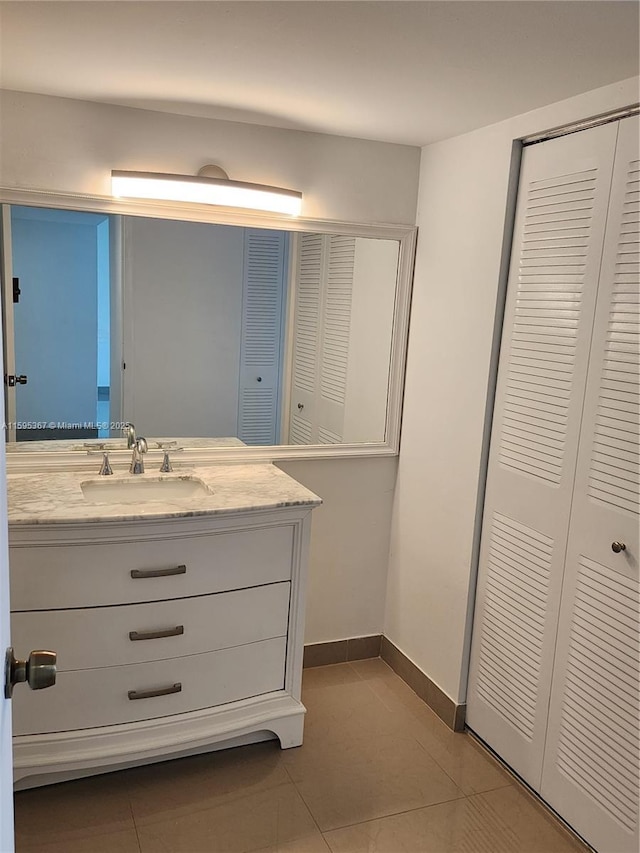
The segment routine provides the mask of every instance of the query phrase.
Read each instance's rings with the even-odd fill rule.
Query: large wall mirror
[[[286,220],[263,223],[258,216],[243,224],[141,214],[138,209],[113,211],[75,208],[28,198],[2,205],[3,314],[7,450],[12,454],[86,450],[101,444],[118,448],[123,440],[122,424],[133,421],[139,435],[175,439],[186,447],[204,449],[270,448],[270,456],[330,455],[334,452],[395,452],[397,442],[411,270],[415,230]]]

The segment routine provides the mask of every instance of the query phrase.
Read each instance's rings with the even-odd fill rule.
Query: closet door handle
[[[180,625],[175,627],[162,630],[152,631],[142,631],[144,632],[133,631],[129,632],[129,640],[134,641],[149,640],[162,638],[179,636],[184,634],[184,626]]]
[[[129,700],[135,700],[151,698],[163,696],[181,692],[182,691],[182,687],[181,683],[174,683],[173,685],[166,687],[142,691],[134,690],[128,691],[128,696]]]
[[[615,553],[619,553],[626,550],[626,544],[621,542],[615,541],[614,541],[611,546],[612,549]]]
[[[133,579],[166,577],[169,576],[184,574],[186,573],[186,565],[179,565],[175,567],[164,569],[141,570],[135,569],[131,570],[130,574]]]

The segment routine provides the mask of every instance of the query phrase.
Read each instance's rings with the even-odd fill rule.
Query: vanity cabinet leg
[[[271,724],[269,728],[273,731],[280,742],[281,749],[288,749],[294,747],[301,746],[303,742],[304,716],[304,712],[292,716],[288,716]]]

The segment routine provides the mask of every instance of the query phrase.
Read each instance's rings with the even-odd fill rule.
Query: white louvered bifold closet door
[[[317,444],[341,443],[343,438],[349,356],[349,345],[355,252],[355,237],[332,235],[327,238],[327,265],[322,310],[322,337],[317,415]]]
[[[238,414],[238,437],[248,445],[274,445],[280,442],[278,432],[280,399],[283,298],[286,272],[286,232],[257,229],[246,229],[244,238],[243,297]]]
[[[355,237],[336,235],[302,234],[299,239],[295,294],[291,405],[290,410],[289,444],[328,444],[341,443],[343,439],[349,358],[349,346],[355,255]]]
[[[639,536],[640,322],[639,234],[640,226],[640,202],[639,125],[637,117],[621,120],[592,344],[563,589],[542,786],[542,796],[601,853],[638,853],[639,716]],[[623,542],[627,548],[616,553],[611,545]]]
[[[288,443],[305,445],[315,443],[312,439],[316,395],[318,384],[319,346],[321,338],[320,329],[321,293],[324,262],[324,240],[322,234],[299,234],[295,281],[293,348],[292,363],[292,389],[291,393]]]
[[[467,724],[494,748],[534,789],[540,787],[559,605],[590,344],[618,125],[609,124],[524,149],[502,342],[485,503],[467,709]]]

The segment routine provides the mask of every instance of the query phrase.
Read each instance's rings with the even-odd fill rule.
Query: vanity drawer
[[[160,538],[143,541],[108,544],[81,544],[39,547],[23,546],[10,548],[11,604],[13,611],[95,606],[161,600],[243,588],[291,579],[293,525],[280,526],[179,538]],[[152,576],[157,572],[167,572],[160,576]],[[132,572],[143,575],[134,579]]]
[[[58,657],[58,672],[113,666],[185,656],[251,643],[287,634],[290,582],[284,582],[238,591],[160,602],[81,609],[13,613],[11,619],[11,636],[15,648],[21,650],[39,648],[56,650]],[[154,633],[166,633],[168,636],[152,637]]]
[[[163,717],[216,706],[283,689],[284,681],[286,638],[282,637],[213,652],[162,661],[60,673],[56,685],[41,691],[18,690],[13,695],[13,729],[15,735],[58,732],[114,725]],[[136,695],[165,690],[176,690],[180,691],[146,698],[129,698],[133,690]]]

